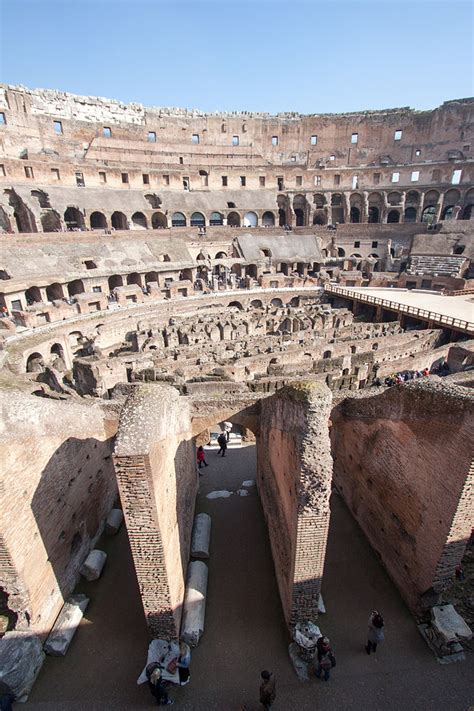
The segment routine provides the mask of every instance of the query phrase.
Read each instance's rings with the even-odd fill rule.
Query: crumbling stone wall
[[[192,438],[189,408],[173,387],[161,385],[140,385],[135,388],[125,404],[121,417],[114,457],[116,474],[145,615],[152,637],[178,638],[179,633],[197,485],[194,442]]]
[[[393,387],[378,395],[359,393],[358,397],[344,399],[333,411],[331,433],[335,483],[411,609],[415,611],[432,602],[440,591],[450,583],[470,535],[474,508],[472,489],[473,473],[470,468],[473,455],[474,429],[474,396],[468,389],[431,379]]]
[[[332,469],[328,425],[331,403],[331,394],[327,387],[318,382],[287,387],[261,402],[260,430],[257,439],[257,483],[268,528],[275,568],[285,619],[290,626],[301,620],[317,617],[317,605],[323,571],[330,513],[329,508]]]
[[[101,532],[104,520],[114,501],[117,491],[111,464],[111,437],[114,423],[104,423],[104,414],[99,406],[41,399],[13,391],[0,391],[1,418],[0,443],[2,454],[2,475],[0,489],[0,587],[7,592],[9,609],[17,615],[18,623],[38,634],[48,633],[65,599],[72,591],[78,579],[80,566]]]

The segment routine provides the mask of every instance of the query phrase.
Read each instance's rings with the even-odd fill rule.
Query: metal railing
[[[346,288],[330,284],[325,284],[325,291],[330,293],[377,306],[386,307],[387,309],[442,325],[447,326],[464,331],[470,334],[474,334],[474,322],[469,321],[444,314],[442,314],[418,307],[400,303],[369,294],[355,292]]]

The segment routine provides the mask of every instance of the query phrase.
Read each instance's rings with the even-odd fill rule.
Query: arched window
[[[409,207],[405,209],[404,216],[404,221],[407,223],[411,223],[416,222],[416,208],[412,207]]]
[[[326,217],[324,213],[320,212],[317,213],[313,215],[313,225],[322,226],[326,224]]]
[[[449,220],[453,219],[453,215],[454,207],[452,204],[451,206],[445,207],[442,214],[441,219],[444,220]]]
[[[112,227],[116,230],[128,230],[128,222],[125,214],[121,212],[116,211],[112,213],[111,219],[111,223]]]
[[[73,207],[68,207],[64,214],[64,221],[68,230],[84,230],[85,228],[84,218],[81,212],[77,208]]]
[[[68,291],[69,296],[73,296],[85,292],[83,281],[79,279],[75,280],[74,280],[67,285]]]
[[[221,213],[217,212],[212,212],[210,216],[209,224],[212,226],[218,226],[223,225],[223,216]]]
[[[50,354],[55,355],[64,360],[64,350],[61,344],[57,343],[56,343],[52,345],[50,350]]]
[[[91,213],[90,218],[90,225],[91,229],[107,229],[107,223],[105,215],[100,212],[96,211]]]
[[[254,212],[247,212],[244,216],[244,221],[243,223],[245,227],[257,227],[258,223],[258,218],[256,213]]]
[[[50,301],[59,300],[64,298],[64,294],[62,286],[58,283],[54,283],[47,286],[46,291],[47,299]]]
[[[126,279],[127,285],[136,285],[141,287],[141,275],[137,273],[132,273],[128,275],[127,275]]]
[[[185,227],[186,225],[186,219],[185,215],[181,212],[175,212],[172,216],[172,226],[175,227]]]
[[[391,210],[388,214],[387,219],[387,223],[398,223],[400,220],[400,215],[399,211],[395,210]]]
[[[192,212],[190,223],[192,227],[204,227],[205,225],[205,218],[203,214],[199,212],[194,212],[193,214]]]
[[[25,296],[27,305],[30,305],[34,303],[40,303],[42,300],[40,289],[35,286],[33,286],[25,291]]]
[[[109,291],[111,292],[117,287],[122,287],[123,285],[123,279],[121,275],[113,275],[108,278]]]
[[[262,218],[262,225],[265,227],[273,227],[275,224],[275,218],[273,213],[269,211],[267,211],[263,213]]]
[[[368,222],[371,223],[378,223],[379,221],[379,211],[378,207],[374,206],[370,206],[368,210]]]
[[[147,220],[145,215],[141,212],[135,212],[132,216],[131,220],[132,224],[132,229],[143,230],[147,229]]]
[[[353,223],[359,223],[360,221],[360,211],[358,207],[352,206],[350,212],[350,222]]]
[[[26,372],[30,373],[33,372],[40,372],[44,371],[45,366],[43,356],[39,353],[35,352],[28,357],[26,365]]]
[[[429,206],[425,208],[424,209],[422,215],[422,222],[425,223],[430,224],[434,221],[436,213],[436,207],[434,206]]]
[[[167,227],[167,221],[166,217],[163,213],[159,212],[155,212],[152,216],[152,228],[155,229],[162,229]]]
[[[280,208],[278,212],[279,214],[279,225],[280,227],[284,227],[285,226],[287,222],[286,217],[286,211],[282,208]]]
[[[153,272],[146,273],[145,276],[145,283],[147,284],[151,282],[154,283],[159,283],[158,273],[155,271],[151,271]]]
[[[232,212],[228,214],[227,219],[227,225],[230,226],[236,227],[240,227],[241,223],[240,216],[237,212]]]
[[[215,259],[226,259],[227,257],[227,256],[226,252],[222,251],[221,251],[217,253],[216,252]]]

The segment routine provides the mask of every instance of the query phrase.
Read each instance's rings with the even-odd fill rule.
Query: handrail
[[[448,325],[469,332],[474,332],[474,322],[469,321],[444,314],[440,314],[423,308],[400,303],[369,294],[364,294],[359,292],[355,292],[343,287],[330,284],[325,284],[325,291],[379,306],[384,306],[392,310],[439,323],[444,325]]]

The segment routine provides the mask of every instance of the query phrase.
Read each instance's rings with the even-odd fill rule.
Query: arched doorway
[[[68,293],[71,297],[85,292],[85,290],[83,282],[81,279],[76,279],[78,280],[74,280],[67,285]]]
[[[326,224],[326,217],[324,213],[322,212],[318,212],[313,215],[313,225],[318,226],[322,226]]]
[[[123,285],[123,279],[121,275],[113,275],[108,278],[108,282],[109,290],[111,293],[115,288],[124,286]]]
[[[307,221],[308,207],[309,209],[308,203],[305,196],[301,194],[296,194],[293,199],[293,210],[295,215],[296,227],[305,226]]]
[[[405,210],[404,215],[404,219],[405,223],[412,223],[416,222],[416,215],[417,213],[416,208],[412,207],[407,207]]]
[[[47,286],[46,289],[46,296],[49,301],[60,300],[64,298],[63,287],[58,283],[54,283]]]
[[[219,212],[212,212],[210,216],[209,224],[212,226],[219,226],[223,225],[223,215]]]
[[[368,223],[378,223],[380,218],[380,215],[378,207],[374,206],[370,206],[368,210]]]
[[[90,226],[92,230],[97,229],[107,229],[107,223],[105,215],[100,212],[96,211],[91,213],[90,218]]]
[[[135,212],[132,216],[131,220],[132,224],[132,229],[143,230],[147,229],[147,220],[145,215],[141,212]]]
[[[252,211],[250,211],[245,213],[243,223],[244,227],[248,227],[253,228],[257,227],[258,223],[258,218],[256,213]]]
[[[205,218],[203,214],[199,212],[194,212],[191,216],[190,223],[191,227],[198,227],[200,228],[205,227]]]
[[[128,221],[125,214],[119,211],[114,211],[111,217],[111,223],[112,227],[116,230],[128,230]]]
[[[350,212],[350,222],[353,223],[358,223],[361,221],[360,218],[360,211],[358,207],[352,206]]]
[[[27,305],[30,305],[34,303],[40,303],[42,300],[40,289],[36,286],[32,286],[25,291],[25,297]]]
[[[186,225],[186,219],[185,215],[181,212],[175,212],[172,216],[172,227],[185,227]]]
[[[74,207],[68,207],[64,214],[64,221],[66,225],[67,230],[72,231],[81,230],[81,231],[85,229],[85,224],[83,215],[79,209]]]
[[[228,214],[227,219],[227,225],[229,226],[236,227],[240,227],[241,223],[240,214],[236,212],[232,212]]]
[[[267,211],[263,213],[262,218],[262,225],[265,227],[273,227],[275,224],[275,218],[273,213],[269,211]]]
[[[294,209],[296,224],[297,227],[305,225],[305,221],[304,210],[300,208],[295,208],[297,209]]]
[[[436,213],[436,207],[434,206],[427,206],[429,207],[425,207],[422,213],[422,222],[427,224],[431,224],[435,219]]]
[[[166,217],[163,213],[159,212],[155,212],[152,216],[152,228],[155,229],[160,229],[167,228],[167,221]]]
[[[284,227],[285,226],[287,222],[286,217],[286,212],[283,208],[279,208],[278,212],[279,216],[279,225],[280,227]]]
[[[30,373],[39,372],[43,372],[45,368],[45,365],[43,357],[40,353],[36,352],[28,357],[26,364],[26,372]]]
[[[136,285],[140,287],[142,286],[141,279],[141,275],[138,273],[132,273],[128,275],[127,274],[126,281],[127,285]]]
[[[399,211],[395,210],[391,210],[388,214],[387,219],[387,223],[398,223],[400,220],[400,215]]]

